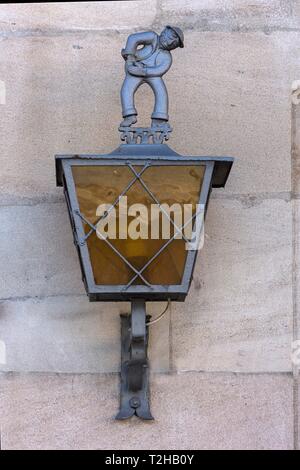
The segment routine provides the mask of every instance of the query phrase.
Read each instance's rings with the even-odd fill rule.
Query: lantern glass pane
[[[179,228],[195,213],[203,181],[205,169],[205,165],[152,165],[141,174],[142,182],[138,180],[134,181],[121,200],[117,198],[136,177],[128,165],[102,165],[73,166],[72,170],[80,212],[90,223],[96,226],[105,208],[99,206],[105,204],[110,214],[103,218],[102,227],[106,233],[109,227],[111,230],[107,238],[108,243],[86,223],[82,223],[86,234],[90,234],[87,239],[87,245],[96,285],[127,285],[136,274],[134,270],[141,270],[145,265],[177,233],[170,220]],[[143,270],[142,275],[151,285],[181,285],[187,255],[186,242],[182,237],[172,240],[162,252]],[[132,285],[143,285],[144,281],[137,276]],[[138,173],[143,170],[143,166],[134,166],[134,170]],[[184,211],[184,204],[188,205],[187,212]],[[110,208],[115,203],[115,210]],[[190,223],[186,228],[192,228]],[[161,204],[162,210],[156,202]]]

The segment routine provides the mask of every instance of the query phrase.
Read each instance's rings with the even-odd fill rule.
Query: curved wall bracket
[[[149,364],[147,355],[148,341],[148,329],[146,325],[147,318],[145,304],[145,300],[133,300],[131,304],[131,315],[121,315],[121,383],[120,410],[115,419],[122,420],[129,418],[135,414],[141,419],[152,420],[153,418],[150,411],[149,398]]]

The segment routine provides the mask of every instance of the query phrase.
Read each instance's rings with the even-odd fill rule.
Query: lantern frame
[[[205,167],[198,203],[204,206],[206,214],[211,188],[224,187],[233,163],[233,157],[182,156],[176,153],[165,144],[154,145],[132,145],[124,144],[110,154],[102,155],[56,155],[56,164],[57,186],[64,186],[64,191],[74,238],[74,244],[76,245],[79,257],[83,281],[90,301],[130,301],[141,298],[145,301],[162,301],[167,300],[184,301],[189,289],[197,255],[197,250],[188,250],[182,277],[181,284],[165,285],[161,284],[153,285],[100,285],[95,283],[94,276],[83,225],[84,222],[90,225],[93,230],[95,229],[90,222],[85,219],[80,212],[72,170],[75,166],[127,166],[131,165],[153,167],[169,165],[176,166],[200,165]],[[133,176],[134,185],[140,178]],[[153,260],[161,253],[154,255]]]

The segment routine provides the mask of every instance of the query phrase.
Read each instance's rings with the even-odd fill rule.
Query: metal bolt
[[[138,408],[140,405],[140,399],[138,397],[134,397],[130,399],[129,403],[132,408]]]

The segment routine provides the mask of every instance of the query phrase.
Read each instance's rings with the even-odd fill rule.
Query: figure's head
[[[184,36],[182,31],[179,27],[175,27],[167,25],[163,30],[160,35],[160,44],[162,48],[168,50],[172,50],[178,47],[184,48]]]

